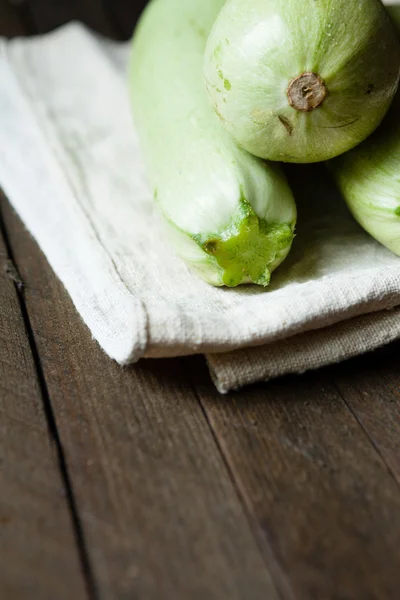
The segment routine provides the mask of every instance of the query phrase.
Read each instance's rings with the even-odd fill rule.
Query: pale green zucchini
[[[240,145],[256,156],[271,160],[290,162],[314,162],[331,159],[359,144],[376,129],[390,106],[399,81],[400,53],[396,32],[379,0],[227,0],[212,29],[205,53],[204,72],[211,101],[223,124]]]
[[[398,92],[390,109],[380,128],[371,137],[358,147],[330,162],[329,167],[354,217],[368,233],[394,253],[400,256],[400,92]],[[389,9],[400,30],[400,6],[394,6]]]
[[[296,209],[291,190],[280,168],[257,159],[238,147],[222,127],[208,102],[202,71],[203,56],[207,37],[224,0],[151,0],[134,35],[130,68],[130,84],[133,113],[157,203],[170,226],[170,234],[181,257],[207,281],[218,286],[233,286],[250,282],[267,286],[272,271],[282,262],[289,252],[294,234]]]

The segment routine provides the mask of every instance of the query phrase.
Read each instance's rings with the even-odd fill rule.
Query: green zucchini
[[[369,234],[394,253],[400,256],[400,91],[396,94],[393,104],[379,129],[365,142],[351,151],[331,161],[329,167],[344,198],[351,212],[359,223]],[[394,6],[389,9],[395,23],[400,27],[400,6]]]
[[[256,156],[276,161],[309,163],[331,159],[352,148],[369,136],[381,122],[391,103],[399,81],[400,53],[396,32],[379,0],[227,0],[212,29],[205,52],[204,73],[211,102],[222,123],[241,146]]]
[[[257,159],[238,147],[222,127],[209,104],[202,74],[203,58],[207,37],[224,0],[152,0],[147,7],[134,34],[129,76],[133,114],[157,204],[169,225],[169,232],[179,255],[207,281],[216,286],[232,286],[252,282],[264,286],[269,283],[271,272],[286,258],[292,243],[296,218],[296,208],[291,190],[280,168]]]

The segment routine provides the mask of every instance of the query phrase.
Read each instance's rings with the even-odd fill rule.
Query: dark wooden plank
[[[0,491],[0,596],[6,600],[36,598],[46,600],[77,598],[82,599],[87,597],[71,520],[66,499],[66,492],[59,471],[56,450],[48,430],[41,392],[15,286],[16,281],[21,286],[17,273],[7,253],[0,228]]]
[[[400,342],[371,355],[357,359],[334,371],[334,381],[340,393],[351,409],[387,465],[396,480],[400,483],[400,377],[399,368]]]
[[[139,17],[147,3],[147,0],[105,0],[105,7],[113,22],[117,27],[120,34],[123,39],[128,40],[132,35],[135,25],[138,21]]]
[[[3,36],[11,38],[23,34],[23,29],[15,11],[11,5],[5,0],[0,0],[0,36]]]
[[[85,24],[92,29],[108,37],[116,37],[116,32],[110,21],[109,16],[102,0],[24,0],[21,4],[20,8],[22,12],[29,20],[31,24],[32,33],[45,33],[53,30],[73,20],[78,20]]]
[[[333,600],[398,600],[400,587],[400,499],[399,488],[355,418],[330,382],[330,370],[318,374],[289,378],[225,397],[221,397],[203,382],[201,375],[195,373],[196,388],[230,469],[262,541],[267,557],[272,552],[287,576],[287,583],[298,600],[328,599]]]
[[[69,299],[36,246],[10,208],[4,205],[5,220],[19,271],[27,284],[25,298],[73,485],[100,597],[109,599],[142,598],[146,600],[188,598],[192,600],[277,599],[274,587],[239,500],[199,404],[187,380],[180,361],[152,361],[124,370],[107,358],[98,347],[77,315]]]

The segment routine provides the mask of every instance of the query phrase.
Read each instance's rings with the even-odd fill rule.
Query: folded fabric
[[[400,260],[366,235],[352,219],[323,167],[293,167],[288,174],[295,183],[300,215],[297,236],[290,256],[275,274],[270,288],[215,289],[196,278],[175,254],[164,238],[163,228],[150,194],[129,107],[126,79],[129,46],[104,40],[76,22],[43,37],[0,41],[0,185],[42,249],[57,276],[61,279],[85,323],[106,353],[121,364],[129,364],[143,357],[161,357],[205,353],[216,385],[221,392],[289,372],[301,372],[358,354],[400,337],[399,312],[400,300]]]

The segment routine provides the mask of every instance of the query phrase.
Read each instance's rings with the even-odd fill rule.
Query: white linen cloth
[[[129,45],[106,41],[75,22],[44,36],[0,42],[0,184],[66,288],[83,320],[106,353],[124,366],[145,357],[161,357],[205,353],[215,382],[221,392],[290,372],[300,372],[351,357],[400,338],[400,260],[369,237],[355,224],[322,167],[317,167],[315,179],[307,166],[295,168],[295,177],[305,176],[306,198],[300,194],[298,234],[289,258],[273,276],[272,285],[265,290],[251,286],[232,290],[212,288],[191,273],[166,242],[150,194],[129,107],[126,73]]]

